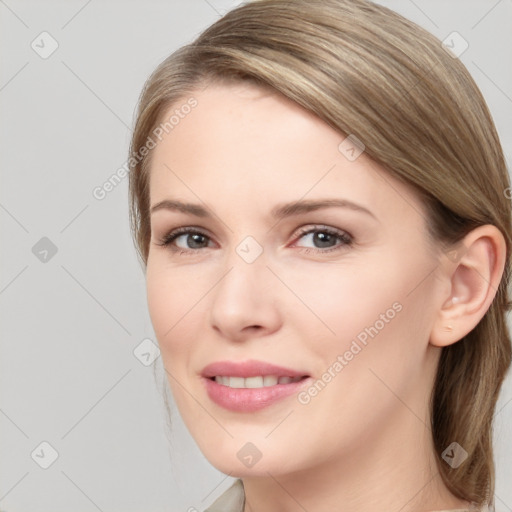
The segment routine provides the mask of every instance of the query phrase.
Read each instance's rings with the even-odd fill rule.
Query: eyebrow
[[[329,198],[330,199],[308,200],[300,200],[275,206],[270,212],[272,217],[280,220],[284,218],[314,211],[325,208],[336,207],[348,209],[364,213],[376,219],[375,215],[369,210],[361,205],[345,199],[341,199]],[[151,214],[160,210],[166,210],[177,211],[190,214],[198,217],[209,218],[213,217],[209,210],[200,204],[187,203],[176,200],[163,200],[152,206],[150,210]]]

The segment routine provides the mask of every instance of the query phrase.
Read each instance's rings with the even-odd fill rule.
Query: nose
[[[227,270],[212,291],[211,326],[226,339],[233,341],[243,341],[249,338],[264,336],[272,333],[279,329],[282,320],[279,308],[278,292],[279,288],[277,280],[271,271],[267,268],[264,253],[251,263],[247,262],[234,251],[226,265]]]

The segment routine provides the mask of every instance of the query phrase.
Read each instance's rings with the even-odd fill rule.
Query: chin
[[[238,461],[223,461],[216,459],[208,459],[212,466],[221,472],[235,478],[258,477],[268,477],[268,474],[276,475],[280,473],[281,468],[276,464],[266,464],[261,460],[255,463],[252,467],[248,467]]]
[[[269,447],[263,447],[259,448],[254,444],[250,442],[241,442],[234,441],[230,447],[226,449],[219,449],[214,452],[207,450],[203,453],[207,459],[215,468],[224,473],[234,477],[264,476],[267,477],[269,473],[275,475],[294,472],[298,469],[291,465],[297,465],[297,461],[292,462],[290,459],[290,454],[279,452]],[[287,464],[282,463],[287,460]]]

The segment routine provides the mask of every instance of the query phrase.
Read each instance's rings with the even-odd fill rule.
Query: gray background
[[[0,0],[1,51],[0,78],[2,186],[0,190],[0,221],[2,230],[0,292],[2,339],[0,366],[0,509],[7,512],[182,511],[204,508],[233,482],[208,464],[186,431],[177,412],[173,411],[173,433],[168,440],[163,401],[161,359],[146,367],[133,352],[145,338],[155,339],[147,312],[144,278],[129,235],[126,178],[101,201],[92,196],[94,188],[102,185],[125,162],[135,106],[144,81],[157,64],[180,45],[188,42],[236,3],[218,0],[162,1],[55,1]],[[510,165],[512,153],[512,0],[435,1],[389,0],[380,2],[412,19],[442,39],[457,30],[470,45],[461,58],[478,83],[492,111]],[[497,509],[512,511],[512,384],[509,376],[500,399],[496,421]],[[55,53],[44,59],[30,46],[34,40],[40,51],[51,49],[51,40],[38,37],[45,30],[59,43]],[[39,465],[51,462],[51,452],[41,442],[50,443],[59,456],[46,470]]]

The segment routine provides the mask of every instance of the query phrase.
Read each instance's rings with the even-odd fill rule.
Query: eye
[[[314,246],[312,247],[303,247],[304,252],[308,253],[312,251],[318,253],[324,253],[343,249],[345,247],[353,245],[353,238],[347,233],[343,231],[323,226],[316,226],[313,228],[306,228],[301,230],[298,234],[300,239],[306,240]]]
[[[315,226],[315,227],[301,229],[298,234],[298,239],[305,239],[314,246],[312,247],[298,247],[306,253],[312,252],[323,253],[340,250],[353,244],[353,238],[347,233],[343,231],[323,226]],[[208,248],[211,238],[203,232],[195,228],[187,227],[182,227],[174,230],[164,236],[157,244],[161,246],[168,247],[174,252],[183,255],[195,255],[199,250]]]
[[[168,247],[174,252],[181,254],[193,254],[197,252],[197,249],[203,249],[210,238],[205,234],[199,230],[187,227],[183,227],[172,231],[163,237],[157,245]],[[182,246],[179,245],[181,242]]]

